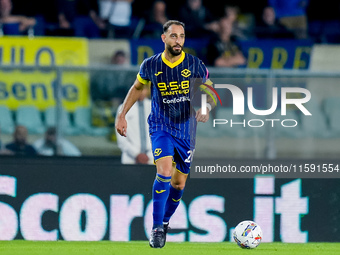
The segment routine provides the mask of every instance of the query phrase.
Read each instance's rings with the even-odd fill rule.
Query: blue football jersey
[[[163,52],[146,59],[142,62],[137,78],[141,83],[146,84],[151,83],[151,95],[152,105],[151,112],[148,118],[150,133],[157,131],[165,131],[178,138],[183,139],[191,139],[195,137],[196,127],[195,111],[192,107],[191,102],[196,89],[193,84],[205,82],[208,78],[208,70],[202,61],[196,57],[186,53],[182,52],[180,59],[172,63],[165,58],[165,53]]]

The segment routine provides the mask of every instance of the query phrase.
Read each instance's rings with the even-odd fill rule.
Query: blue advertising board
[[[259,40],[251,40],[239,41],[238,44],[243,53],[247,59],[247,63],[244,67],[250,68],[291,69],[308,69],[313,42],[310,40],[276,40],[272,39],[268,40]],[[140,39],[136,40],[130,40],[131,58],[131,64],[136,65],[140,65],[144,59],[153,55],[154,54],[164,51],[164,43],[159,39]],[[205,62],[206,60],[206,49],[208,44],[208,40],[196,39],[186,39],[184,51],[198,57]]]
[[[247,59],[247,68],[257,68],[280,69],[308,69],[313,42],[310,40],[249,40],[245,41],[240,41],[239,44],[243,53]]]

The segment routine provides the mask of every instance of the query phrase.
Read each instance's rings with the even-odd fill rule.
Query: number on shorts
[[[184,162],[187,163],[191,163],[193,159],[194,150],[189,150],[188,152],[187,150],[188,156],[185,160]]]

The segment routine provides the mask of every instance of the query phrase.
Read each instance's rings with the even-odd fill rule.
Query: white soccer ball
[[[233,232],[233,237],[235,241],[241,248],[245,248],[250,249],[255,248],[261,243],[262,237],[262,231],[259,225],[253,221],[247,220],[239,223],[235,228]]]

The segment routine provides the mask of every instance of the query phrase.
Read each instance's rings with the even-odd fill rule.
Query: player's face
[[[163,40],[165,44],[166,48],[173,56],[177,56],[181,54],[182,52],[185,39],[185,37],[184,28],[180,25],[171,25],[168,30],[164,36]]]

